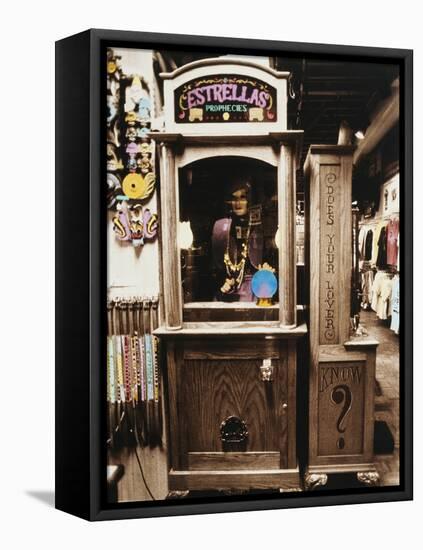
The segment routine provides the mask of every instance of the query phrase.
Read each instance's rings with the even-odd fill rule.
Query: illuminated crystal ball
[[[271,298],[276,293],[277,287],[277,279],[273,272],[269,270],[262,269],[256,272],[252,279],[251,286],[253,292],[256,297],[261,298]]]

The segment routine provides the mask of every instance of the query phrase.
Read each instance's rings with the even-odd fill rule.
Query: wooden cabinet
[[[166,350],[169,450],[169,487],[171,491],[202,490],[298,489],[300,484],[296,444],[296,413],[297,341],[307,333],[305,325],[298,324],[296,293],[296,172],[301,148],[302,130],[286,130],[286,92],[288,75],[251,62],[217,58],[215,60],[194,62],[170,73],[163,73],[165,104],[164,129],[149,135],[158,145],[160,167],[162,292],[163,304],[160,327],[155,333],[164,343]],[[227,116],[220,125],[209,120],[184,122],[184,112],[175,119],[175,104],[179,110],[179,91],[183,85],[221,75],[242,75],[242,82],[254,82],[258,78],[276,90],[278,117],[258,124],[252,120],[241,122]],[[208,297],[184,303],[181,251],[195,245],[208,253],[207,269],[218,271],[221,263],[226,276],[214,280],[214,290]],[[225,284],[249,284],[244,265],[253,272],[263,269],[266,249],[276,261],[272,266],[278,277],[278,296],[273,307],[258,307],[256,298],[226,296]],[[244,260],[230,261],[231,227],[226,217],[228,192],[241,173],[256,197],[246,191],[244,199],[249,206],[248,229],[244,238],[240,215],[231,211],[234,219],[240,221],[235,239],[243,240]],[[273,221],[262,234],[267,238],[266,247],[254,236],[261,234],[256,226],[266,225],[270,208],[274,209]],[[182,245],[181,224],[191,222],[192,245]],[[186,193],[185,182],[188,187],[197,190],[195,194]],[[181,204],[185,197],[192,210]],[[220,232],[213,229],[221,221]],[[221,251],[218,243],[225,243]]]
[[[296,353],[297,339],[305,333],[305,327],[299,327],[293,331],[281,331],[275,335],[232,336],[199,338],[158,330],[166,341],[170,447],[169,486],[171,490],[244,489],[294,489],[300,487],[296,445]]]

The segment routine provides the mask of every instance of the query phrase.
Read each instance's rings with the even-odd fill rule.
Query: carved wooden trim
[[[298,467],[290,470],[286,469],[282,470],[256,470],[252,471],[244,470],[216,471],[217,470],[201,471],[177,471],[171,470],[169,473],[169,490],[209,490],[232,489],[272,489],[279,487],[284,489],[301,487]]]
[[[169,403],[169,416],[168,420],[169,424],[169,433],[170,459],[172,467],[177,469],[180,468],[180,449],[178,423],[178,407],[177,403],[178,387],[178,371],[176,351],[176,345],[173,341],[167,343],[167,348],[166,352],[167,356],[167,384]]]
[[[288,357],[287,366],[288,370],[287,377],[287,388],[288,392],[287,401],[287,406],[284,410],[284,414],[288,414],[288,419],[287,458],[287,468],[294,468],[297,460],[297,425],[291,420],[297,416],[296,410],[297,406],[296,400],[297,392],[297,353],[296,346],[297,344],[295,340],[290,340],[288,343]]]
[[[222,470],[275,470],[279,469],[280,459],[280,452],[188,452],[188,460],[189,470],[196,471],[207,471],[215,469]]]
[[[192,337],[214,337],[216,336],[229,337],[236,335],[251,336],[256,336],[271,335],[283,339],[291,339],[300,338],[307,333],[307,326],[304,324],[292,328],[288,327],[281,327],[278,322],[245,322],[241,323],[229,322],[214,322],[205,323],[185,323],[183,328],[177,331],[164,327],[160,327],[154,331],[154,335],[162,337],[183,337],[187,336]]]
[[[161,243],[163,267],[163,289],[165,309],[164,319],[166,327],[170,330],[177,330],[182,328],[182,292],[180,276],[181,269],[180,262],[180,253],[177,241],[178,225],[178,191],[176,183],[176,173],[174,153],[171,147],[163,143],[161,145],[161,218]]]
[[[305,475],[304,481],[305,489],[308,490],[314,490],[327,484],[328,478],[327,474],[321,473],[309,473]]]
[[[237,65],[245,67],[251,67],[279,79],[288,79],[290,73],[286,71],[277,71],[274,69],[248,59],[244,59],[227,57],[218,57],[214,58],[210,58],[193,61],[178,68],[171,72],[164,72],[160,73],[160,77],[164,79],[172,79],[180,75],[200,67],[206,67],[207,69],[212,66],[216,66]]]
[[[379,473],[376,471],[370,471],[366,472],[357,472],[357,480],[361,483],[367,486],[375,486],[379,485],[380,479]]]
[[[295,174],[295,156],[293,146],[282,144],[280,147],[280,153],[277,178],[278,188],[278,209],[279,231],[280,238],[279,247],[279,299],[280,315],[279,322],[282,327],[291,328],[296,326],[296,260],[295,256],[296,248],[296,226],[295,205],[296,197]]]

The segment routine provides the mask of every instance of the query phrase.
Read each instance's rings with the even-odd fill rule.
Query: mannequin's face
[[[232,210],[235,215],[239,216],[243,216],[247,214],[248,208],[248,194],[246,189],[241,188],[232,193],[231,200]]]

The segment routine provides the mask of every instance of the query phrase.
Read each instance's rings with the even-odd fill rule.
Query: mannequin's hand
[[[235,280],[233,278],[231,279],[226,278],[225,282],[223,285],[220,289],[222,293],[226,293],[230,292],[233,288],[235,284]]]

